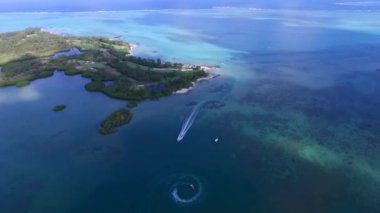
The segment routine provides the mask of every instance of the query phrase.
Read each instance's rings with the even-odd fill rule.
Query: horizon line
[[[268,8],[248,7],[244,7],[222,6],[214,6],[216,7],[204,8],[173,8],[151,9],[133,9],[111,10],[78,10],[56,11],[0,11],[0,14],[7,14],[11,13],[15,14],[20,13],[36,13],[40,14],[59,13],[98,13],[117,12],[140,11],[167,11],[171,10],[173,11],[178,10],[176,11],[183,10],[207,10],[230,9],[243,9],[261,11],[266,11],[270,10],[275,11],[380,11],[380,8],[372,9],[366,9],[362,8],[350,9],[344,8],[338,9],[340,8],[328,9],[298,9],[292,8],[294,9],[288,8]]]

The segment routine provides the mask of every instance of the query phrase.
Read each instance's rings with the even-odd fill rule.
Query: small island
[[[114,38],[66,36],[55,34],[39,28],[31,28],[21,31],[0,34],[0,87],[11,86],[23,87],[29,85],[31,81],[52,76],[55,71],[62,71],[67,75],[79,75],[92,81],[85,86],[86,91],[102,93],[112,98],[129,101],[128,108],[136,107],[138,102],[147,99],[154,99],[186,91],[197,81],[210,77],[202,66],[190,65],[185,65],[175,62],[161,61],[161,59],[150,59],[138,57],[131,55],[132,45],[124,41],[116,40]],[[113,129],[107,125],[102,128],[104,133],[111,133]]]
[[[55,112],[59,112],[65,110],[66,108],[66,106],[64,105],[58,105],[54,107],[53,108],[54,113]]]
[[[129,123],[131,121],[132,117],[132,115],[128,110],[124,109],[121,109],[113,113],[106,119],[102,122],[100,126],[99,131],[101,134],[106,135],[111,134],[116,132],[118,127],[122,126]]]

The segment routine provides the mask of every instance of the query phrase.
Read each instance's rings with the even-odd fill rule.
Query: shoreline
[[[177,68],[175,71],[184,72],[203,71],[203,75],[199,75],[191,79],[188,79],[187,84],[190,87],[176,90],[172,90],[172,94],[184,94],[194,89],[196,83],[201,81],[210,80],[214,78],[220,76],[213,72],[221,67],[219,66],[204,64],[197,65],[191,64],[185,65],[181,64],[181,68]],[[55,69],[51,69],[44,67],[48,70],[41,74],[37,73],[36,76],[27,76],[27,79],[18,84],[16,76],[14,82],[12,82],[12,79],[9,79],[10,83],[0,81],[0,87],[15,85],[20,87],[28,85],[30,81],[41,78],[45,77],[49,77],[53,75],[55,70],[63,70],[67,74],[79,74],[83,75],[85,74],[90,75],[87,73],[83,73],[87,70],[76,70],[75,71],[76,67],[72,68],[73,70],[69,69],[72,67],[57,67],[51,66]],[[35,29],[29,29],[33,34],[33,35],[37,35],[45,33],[51,37],[57,36],[61,36],[63,37],[68,36],[67,34],[51,28],[37,28]],[[135,50],[139,45],[132,43],[125,42],[125,45],[127,45],[127,48],[125,52],[126,56],[135,56]],[[66,39],[81,39],[86,41],[86,37],[81,37],[71,36]],[[70,51],[75,48],[79,48],[78,51],[80,52],[81,45],[70,48]],[[60,54],[64,52],[57,52],[51,57],[55,59],[57,54]],[[0,75],[2,72],[4,67],[0,67]],[[108,38],[109,41],[113,41],[115,38]],[[99,49],[103,52],[107,49]],[[22,33],[24,31],[19,31],[18,33]],[[24,32],[28,32],[28,28],[26,31]],[[196,77],[201,77],[197,79]],[[91,76],[86,77],[92,77]]]
[[[138,46],[137,44],[129,43],[129,49],[128,50],[129,54],[126,55],[128,56],[133,56],[134,55],[133,52]]]
[[[202,64],[204,65],[199,65],[199,66],[201,69],[202,70],[208,74],[206,77],[202,77],[191,83],[192,84],[191,86],[187,88],[183,88],[179,90],[173,92],[172,95],[178,95],[185,94],[193,90],[196,84],[202,81],[207,81],[218,77],[222,75],[213,73],[212,72],[218,70],[216,69],[222,68],[218,65],[210,65]],[[138,46],[137,44],[129,43],[130,45],[129,50],[128,48],[129,54],[126,56],[134,56],[133,52]],[[188,64],[187,67],[181,69],[182,72],[190,71],[195,65]]]
[[[207,81],[218,77],[222,75],[218,74],[215,74],[210,72],[210,67],[208,70],[202,69],[209,74],[208,75],[208,76],[197,79],[196,81],[192,82],[192,85],[190,87],[181,89],[174,92],[173,93],[174,95],[178,95],[185,94],[193,90],[196,84],[202,81]],[[216,68],[212,68],[212,70],[216,70]]]
[[[53,76],[56,71],[63,71],[66,76],[79,75],[83,78],[87,78],[91,80],[83,86],[87,92],[98,92],[113,99],[117,99],[135,103],[146,100],[158,99],[162,97],[177,94],[183,94],[192,90],[197,82],[213,79],[218,76],[212,72],[218,66],[194,65],[185,66],[181,63],[165,61],[163,65],[161,60],[133,56],[138,45],[124,41],[101,37],[94,37],[66,36],[61,33],[54,32],[48,28],[32,28],[3,35],[7,44],[15,44],[18,49],[34,47],[31,53],[34,57],[21,60],[15,60],[22,58],[22,53],[16,51],[6,45],[1,45],[0,56],[7,59],[0,67],[0,87],[12,86],[21,87],[28,86],[32,81]],[[129,123],[132,117],[131,112],[126,109],[122,111],[117,111],[112,114],[102,123],[99,132],[104,135],[115,133],[118,127]],[[151,86],[155,86],[159,81],[159,85],[169,83],[168,89],[161,91],[161,85],[158,90],[150,89]],[[66,109],[66,105],[57,105],[52,110],[56,112]],[[48,41],[50,45],[45,45],[44,41]],[[3,71],[8,75],[4,77]],[[136,106],[131,103],[131,107]],[[10,54],[9,59],[6,57]],[[188,88],[182,87],[191,86]]]

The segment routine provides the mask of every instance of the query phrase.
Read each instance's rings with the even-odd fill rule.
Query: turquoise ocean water
[[[112,136],[102,136],[97,133],[98,124],[112,112],[127,105],[125,101],[113,100],[101,94],[85,92],[84,86],[87,80],[78,76],[70,77],[58,72],[51,78],[35,81],[29,86],[22,88],[9,87],[0,89],[0,213],[81,212],[303,212],[380,212],[380,60],[380,11],[304,11],[241,9],[226,8],[207,10],[163,10],[112,12],[42,13],[0,13],[0,32],[21,30],[28,27],[40,27],[54,32],[71,35],[117,37],[138,45],[134,51],[135,55],[189,63],[220,65],[219,78],[197,84],[189,94],[169,96],[156,101],[145,101],[133,110],[133,121]],[[220,105],[205,104],[200,110],[193,125],[181,143],[176,140],[184,120],[191,114],[194,104],[212,100]],[[173,194],[175,188],[179,189],[181,198],[197,197],[194,201],[187,204],[174,201]],[[59,113],[52,112],[51,108],[58,104],[66,104],[68,109]]]

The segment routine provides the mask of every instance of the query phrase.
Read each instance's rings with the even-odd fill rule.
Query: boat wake
[[[157,212],[157,209],[163,208],[173,208],[187,212],[191,207],[198,204],[202,199],[204,192],[204,187],[202,182],[199,176],[191,173],[176,171],[165,171],[164,173],[157,176],[152,179],[152,181],[145,184],[146,188],[142,190],[141,196],[137,208],[137,213],[148,213]]]
[[[184,122],[182,126],[182,128],[177,138],[177,141],[180,142],[185,136],[193,124],[201,108],[206,101],[203,101],[195,106],[192,111],[190,115]]]

